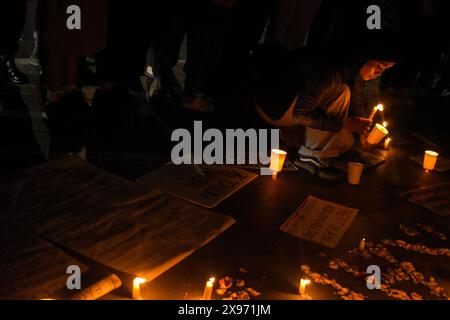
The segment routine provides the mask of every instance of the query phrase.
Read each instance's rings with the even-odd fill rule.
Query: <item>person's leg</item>
[[[192,18],[191,2],[175,0],[171,0],[170,4],[172,4],[172,8],[163,7],[162,13],[166,18],[164,22],[160,24],[161,34],[153,43],[150,49],[149,56],[147,60],[147,75],[152,78],[152,83],[149,92],[149,97],[155,97],[160,95],[167,95],[171,97],[179,98],[182,93],[182,89],[172,70],[178,62],[182,43],[188,27],[188,20]],[[174,6],[178,10],[171,10]]]
[[[296,0],[296,6],[294,15],[287,30],[284,44],[288,50],[291,50],[302,47],[306,45],[307,37],[311,26],[313,22],[314,18],[320,7],[322,0]]]
[[[286,43],[288,31],[294,17],[296,10],[298,0],[277,0],[275,6],[271,19],[268,32],[267,41],[271,43],[277,43],[284,44]]]
[[[347,151],[352,147],[354,142],[352,133],[348,130],[344,128],[337,133],[328,131],[324,131],[306,127],[305,134],[305,144],[300,148],[299,152],[300,156],[314,157],[320,159],[334,158],[338,157]],[[334,95],[330,97],[328,101],[324,102],[324,108],[327,114],[346,118],[348,114],[350,103],[350,88],[346,85],[341,85],[336,91]]]
[[[13,1],[2,1],[0,5],[0,71],[2,74],[0,77],[10,81],[16,84],[25,84],[29,82],[28,77],[17,68],[14,59],[14,54],[19,50],[19,40],[24,26],[27,7],[27,0],[15,0]]]

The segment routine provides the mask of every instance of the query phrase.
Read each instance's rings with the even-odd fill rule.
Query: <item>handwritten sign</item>
[[[436,185],[424,187],[400,193],[399,195],[404,198],[429,210],[441,216],[446,216],[450,215],[450,183],[445,183]]]
[[[338,204],[309,196],[289,219],[282,225],[281,230],[291,235],[317,244],[332,248],[336,248],[340,240],[347,230],[356,216],[359,210],[342,206]]]
[[[358,162],[364,164],[364,171],[384,163],[385,162],[385,158],[382,154],[375,150],[371,152],[364,151],[356,148],[357,149],[352,150],[344,155],[337,161],[331,164],[332,166],[339,170],[343,172],[348,172],[348,162]]]
[[[158,188],[169,194],[191,202],[207,208],[211,208],[217,205],[225,199],[236,192],[256,178],[258,175],[234,167],[226,166],[199,166],[196,168],[191,165],[182,165],[178,166],[169,164],[138,179],[138,182],[148,186]]]

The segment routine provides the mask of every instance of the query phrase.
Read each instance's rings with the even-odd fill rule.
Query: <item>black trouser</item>
[[[151,43],[154,41],[160,31],[158,27],[158,23],[160,19],[158,11],[162,1],[130,1],[110,0],[108,6],[108,39],[107,48],[98,54],[98,67],[97,72],[101,81],[123,84],[128,84],[132,82],[136,82],[144,72],[147,53]]]
[[[191,95],[205,91],[208,77],[212,70],[217,64],[222,48],[224,20],[228,11],[215,7],[210,0],[186,1],[172,0],[172,11],[165,11],[168,15],[167,24],[161,40],[153,45],[149,56],[148,63],[153,67],[153,73],[155,77],[160,77],[170,73],[179,60],[181,45],[184,37],[187,33],[187,58],[184,70],[186,74],[185,93]]]
[[[24,26],[27,7],[27,0],[2,0],[0,3],[0,55],[6,54],[10,54],[14,53],[18,51],[19,47],[18,43]]]

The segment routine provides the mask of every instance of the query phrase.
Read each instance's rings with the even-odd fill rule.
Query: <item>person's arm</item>
[[[316,129],[327,131],[338,132],[342,129],[344,118],[337,115],[328,114],[322,106],[323,103],[342,82],[341,79],[337,73],[329,72],[325,74],[319,73],[315,76],[308,77],[303,88],[302,92],[299,96],[298,102],[294,109],[294,116],[297,124],[307,126]]]

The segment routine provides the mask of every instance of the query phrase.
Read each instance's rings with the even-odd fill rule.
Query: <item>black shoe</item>
[[[29,83],[29,79],[26,74],[20,71],[16,65],[13,55],[9,54],[5,54],[7,55],[1,55],[0,58],[0,68],[2,73],[5,73],[6,77],[6,79],[15,84],[19,85],[23,84],[27,84]]]
[[[181,103],[183,107],[193,110],[201,112],[211,112],[214,110],[214,106],[211,98],[208,97],[202,94],[199,94],[194,97],[187,97],[183,98],[182,103]]]
[[[183,90],[180,84],[172,71],[171,73],[163,74],[154,78],[150,86],[149,91],[149,95],[150,99],[154,99],[160,97],[167,97],[173,99],[179,99],[182,95]]]
[[[107,91],[97,90],[92,101],[93,119],[93,130],[96,135],[108,136],[109,138],[113,138],[115,136],[120,136],[125,132],[130,132],[136,128],[138,120],[138,115],[141,108],[141,104],[139,98],[133,95],[129,92],[128,88],[120,86]]]
[[[299,154],[299,157],[295,160],[294,164],[298,167],[307,170],[307,171],[324,179],[334,181],[341,179],[343,177],[343,173],[337,169],[331,166],[329,162],[325,160],[314,157],[306,156]]]
[[[44,106],[41,113],[42,118],[48,127],[52,136],[83,136],[87,135],[90,121],[90,107],[84,99],[80,91],[75,91],[64,96],[56,102],[47,102]]]

